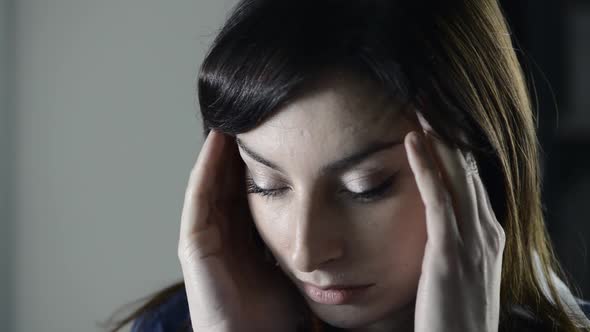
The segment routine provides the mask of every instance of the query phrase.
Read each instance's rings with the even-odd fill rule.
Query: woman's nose
[[[293,263],[295,268],[302,272],[310,272],[322,267],[326,263],[336,260],[343,255],[343,241],[337,227],[338,220],[334,220],[335,214],[330,219],[330,213],[324,209],[312,206],[304,213],[300,214],[296,221],[296,225],[293,236],[292,249],[293,247],[292,257]]]

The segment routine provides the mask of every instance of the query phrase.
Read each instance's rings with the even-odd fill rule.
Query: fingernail
[[[419,121],[424,131],[431,131],[432,129],[431,125],[428,122],[423,116],[420,111],[417,111],[416,114]]]

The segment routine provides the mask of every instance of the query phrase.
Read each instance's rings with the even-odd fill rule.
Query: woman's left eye
[[[349,196],[353,199],[358,201],[362,203],[368,203],[379,200],[387,194],[390,190],[396,177],[397,173],[396,172],[379,185],[369,190],[362,192],[354,192],[347,190],[343,190],[342,192]]]
[[[341,192],[356,201],[363,203],[369,203],[378,200],[387,194],[391,188],[397,174],[396,172],[379,185],[369,190],[361,192],[354,192],[344,189]],[[250,194],[257,194],[268,199],[276,198],[282,195],[288,188],[268,189],[263,189],[256,185],[250,176],[246,177],[247,193]]]

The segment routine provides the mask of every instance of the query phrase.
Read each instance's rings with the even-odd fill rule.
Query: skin
[[[390,331],[394,325],[405,328],[413,321],[413,309],[426,239],[425,216],[419,192],[409,165],[403,143],[404,136],[413,129],[417,129],[417,119],[413,124],[400,115],[401,106],[374,92],[379,91],[373,82],[346,75],[325,77],[310,88],[312,92],[297,99],[259,127],[238,136],[240,143],[283,169],[281,173],[255,160],[240,146],[240,154],[255,184],[265,189],[284,188],[278,196],[249,195],[249,204],[259,233],[289,278],[303,294],[303,282],[319,285],[334,284],[374,284],[363,299],[354,303],[342,305],[319,304],[306,297],[306,302],[319,318],[333,326],[361,331]],[[359,163],[343,170],[320,174],[322,166],[362,150],[372,142],[393,142],[399,143],[373,154]],[[390,190],[383,197],[364,203],[338,192],[344,190],[363,192],[378,186],[396,173]]]
[[[380,90],[371,82],[352,75],[340,74],[325,77],[309,88],[310,93],[303,95],[260,126],[237,137],[241,144],[282,168],[281,173],[255,160],[232,138],[215,131],[210,133],[191,172],[183,206],[178,251],[186,287],[194,331],[292,331],[299,297],[326,323],[353,331],[497,331],[498,325],[501,262],[505,239],[503,231],[495,216],[471,155],[443,144],[418,112],[411,120],[400,117],[401,106],[375,93]],[[302,281],[321,285],[331,283],[374,284],[364,297],[351,304],[325,305],[315,303],[302,294]],[[377,141],[400,141],[400,144],[371,155],[359,163],[338,172],[321,173],[322,166],[361,150],[368,144]],[[252,222],[281,267],[274,270],[247,244],[245,226]],[[396,174],[390,191],[376,201],[360,204],[341,190],[362,191],[376,187],[392,174]],[[265,189],[285,189],[279,196],[263,196],[235,191],[244,183],[244,174]]]

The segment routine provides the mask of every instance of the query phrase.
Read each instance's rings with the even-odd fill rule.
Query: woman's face
[[[371,327],[378,331],[413,319],[413,306],[418,284],[426,239],[425,212],[413,174],[409,166],[403,141],[409,131],[419,129],[417,122],[410,122],[401,116],[401,105],[396,105],[378,93],[379,89],[373,82],[348,74],[329,75],[308,88],[310,92],[300,97],[253,130],[238,135],[241,156],[246,165],[246,175],[260,188],[272,191],[271,195],[249,194],[248,199],[257,230],[285,273],[302,293],[311,310],[322,320],[334,326],[345,328]],[[348,299],[334,299],[335,303],[317,302],[305,292],[305,283],[320,286],[351,285],[372,285]],[[364,197],[357,194],[364,192],[375,193]]]

